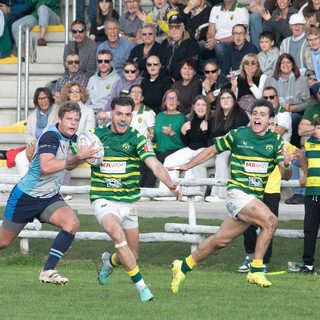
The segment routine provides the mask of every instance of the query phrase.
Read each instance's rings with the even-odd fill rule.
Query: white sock
[[[146,285],[143,279],[142,279],[136,283],[135,284],[136,287],[139,292],[143,287],[147,286]]]

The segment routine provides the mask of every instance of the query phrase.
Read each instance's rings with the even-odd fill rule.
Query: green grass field
[[[9,248],[0,252],[0,298],[1,303],[0,320],[75,319],[218,319],[318,319],[320,310],[319,303],[319,292],[320,278],[316,276],[305,276],[297,274],[287,274],[267,277],[273,284],[271,288],[263,288],[247,283],[244,275],[235,272],[244,255],[241,236],[225,249],[211,256],[189,273],[178,294],[173,294],[170,290],[171,273],[170,264],[176,258],[181,259],[190,253],[190,245],[178,243],[143,243],[140,247],[139,266],[146,282],[150,286],[156,301],[142,304],[138,298],[136,290],[130,279],[121,267],[117,268],[110,277],[110,282],[105,286],[100,286],[97,281],[97,271],[99,267],[99,256],[104,250],[114,251],[112,243],[101,241],[75,241],[72,246],[58,266],[58,270],[69,279],[70,283],[63,287],[39,283],[38,277],[51,244],[51,240],[31,239],[30,243],[31,253],[25,257],[19,253],[19,240]],[[287,261],[301,261],[303,239],[275,239],[274,243],[274,254],[268,271],[286,270]],[[140,219],[141,232],[162,231],[165,222],[187,222],[183,219],[177,218],[164,219],[158,218]],[[90,216],[81,216],[81,231],[101,231],[94,217]],[[302,221],[289,221],[280,223],[281,228],[302,229]],[[199,224],[220,225],[220,221],[198,220]],[[47,226],[42,229],[57,230]],[[316,258],[320,256],[317,249]]]

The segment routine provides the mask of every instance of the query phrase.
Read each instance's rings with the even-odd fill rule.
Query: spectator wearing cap
[[[207,42],[205,46],[209,50],[214,50],[217,60],[223,74],[228,74],[229,72],[225,57],[227,53],[231,47],[234,40],[232,33],[232,28],[237,24],[249,25],[249,14],[247,9],[241,4],[237,1],[228,0],[224,0],[223,2],[213,7],[210,14],[208,31],[207,34]]]
[[[86,25],[84,21],[78,19],[73,21],[71,25],[71,31],[73,40],[66,44],[64,48],[63,61],[65,62],[69,54],[75,53],[79,55],[81,63],[79,71],[83,72],[88,79],[95,73],[96,69],[96,63],[97,43],[89,38],[86,31]]]
[[[169,19],[169,35],[161,44],[160,53],[161,59],[161,63],[164,67],[168,75],[176,81],[181,79],[180,68],[180,62],[184,59],[194,59],[197,61],[196,70],[198,73],[199,69],[199,64],[200,48],[198,43],[196,39],[189,34],[185,29],[182,17],[178,15],[172,15]]]
[[[280,54],[284,53],[288,53],[292,55],[299,69],[301,74],[305,74],[306,69],[305,52],[307,45],[307,41],[304,29],[305,28],[306,20],[302,14],[293,14],[289,20],[289,27],[292,32],[292,36],[285,38],[282,42],[280,48]]]

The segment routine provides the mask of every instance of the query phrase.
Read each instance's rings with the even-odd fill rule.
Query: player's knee
[[[78,230],[80,226],[80,223],[77,217],[72,217],[74,218],[68,220],[61,228],[67,231],[72,234],[75,234]]]
[[[7,239],[0,239],[0,250],[9,247],[12,242],[11,240]]]
[[[278,218],[273,214],[269,216],[268,221],[268,228],[271,234],[272,232],[272,234],[277,230],[278,224]]]
[[[222,249],[223,248],[227,246],[230,241],[224,237],[216,236],[211,240],[211,246],[216,250]]]

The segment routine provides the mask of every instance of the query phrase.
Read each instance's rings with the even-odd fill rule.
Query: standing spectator
[[[105,24],[105,31],[107,38],[107,40],[98,46],[98,52],[102,50],[108,50],[112,53],[114,61],[113,60],[113,65],[115,69],[120,76],[124,76],[122,74],[123,63],[128,59],[130,52],[135,45],[135,43],[126,39],[119,37],[120,33],[120,27],[119,23],[116,19],[112,18],[107,18]]]
[[[207,42],[205,46],[208,50],[214,50],[217,60],[223,74],[226,75],[229,73],[228,66],[228,62],[225,58],[228,52],[231,47],[234,40],[232,33],[232,29],[234,25],[238,24],[249,25],[249,14],[246,8],[236,0],[224,0],[223,3],[215,5],[212,9],[210,15],[209,22],[209,26],[207,34]]]
[[[190,59],[183,59],[180,63],[180,71],[182,79],[174,82],[171,88],[178,90],[179,94],[181,98],[179,111],[183,113],[187,116],[191,112],[192,103],[195,97],[200,94],[202,90],[202,86],[201,81],[196,75],[196,71],[197,61]]]
[[[125,6],[128,12],[124,12],[120,17],[119,20],[121,37],[131,41],[136,42],[140,39],[139,30],[142,27],[143,21],[145,18],[145,11],[140,7],[141,3],[141,0],[124,0]]]
[[[314,259],[317,237],[320,223],[319,216],[319,208],[318,197],[320,194],[318,184],[320,173],[318,160],[320,156],[319,152],[320,136],[320,117],[318,117],[313,121],[314,129],[312,135],[304,144],[308,162],[308,170],[306,184],[305,212],[304,223],[304,244],[303,257],[304,266],[301,268],[300,273],[305,274],[315,274],[314,265]]]
[[[9,31],[7,23],[6,18],[3,12],[0,9],[0,59],[5,58],[11,55],[12,49],[12,47],[10,39]]]
[[[271,14],[267,9],[263,13],[264,25],[263,30],[272,32],[275,36],[275,44],[280,47],[282,40],[292,35],[292,32],[289,26],[289,20],[292,15],[298,12],[296,8],[291,5],[291,0],[277,0],[277,6],[275,10]]]
[[[29,3],[32,9],[32,15],[27,15],[14,22],[12,26],[12,33],[16,47],[18,47],[19,37],[19,26],[22,24],[26,24],[31,30],[34,26],[39,25],[40,27],[39,37],[37,43],[38,46],[46,46],[47,44],[45,37],[48,25],[55,25],[60,23],[60,13],[61,9],[60,5],[60,1],[50,0],[30,0]],[[22,57],[24,57],[25,53],[24,51],[25,35],[26,34],[22,33],[21,41],[23,50]]]
[[[31,8],[29,4],[29,0],[18,0],[14,1],[10,0],[2,0],[0,4],[0,9],[5,15],[7,23],[10,36],[11,42],[13,42],[12,34],[11,32],[13,23],[23,17],[30,14],[31,12]]]
[[[181,139],[180,134],[181,127],[185,123],[186,119],[185,115],[179,111],[180,99],[178,91],[170,88],[164,95],[162,100],[163,112],[161,112],[157,115],[155,124],[153,141],[156,145],[156,149],[155,152],[158,160],[163,163],[166,157],[185,146]],[[155,188],[156,178],[152,171],[143,165],[141,168],[141,187]],[[169,200],[176,200],[176,198],[171,199],[169,198],[163,198]],[[162,198],[158,198],[158,200],[163,200]]]
[[[148,106],[157,114],[161,111],[162,107],[161,107],[163,96],[167,90],[171,88],[173,81],[167,74],[162,67],[159,57],[152,55],[147,59],[146,66],[148,72],[144,79],[142,80],[141,84],[144,94],[144,103]]]
[[[238,71],[240,67],[241,62],[244,56],[251,53],[252,54],[259,53],[256,47],[246,40],[247,34],[247,26],[240,24],[236,24],[232,29],[232,33],[233,41],[231,47],[228,49],[224,58],[225,62],[224,65],[225,71],[226,76],[230,71]]]
[[[212,58],[204,62],[204,71],[205,78],[202,83],[202,89],[203,87],[202,94],[207,96],[209,102],[212,108],[215,109],[216,103],[216,98],[219,94],[222,89],[230,89],[231,85],[230,81],[226,76],[222,74],[220,69],[216,62]]]
[[[199,60],[200,49],[197,40],[189,35],[184,26],[183,19],[177,15],[174,15],[169,18],[169,35],[161,44],[161,62],[169,76],[173,78],[175,81],[181,79],[179,64],[181,60],[186,58],[191,59]],[[196,68],[197,72],[199,69],[199,63]]]
[[[106,37],[104,26],[105,28],[105,23],[106,19],[111,18],[118,20],[119,16],[117,12],[113,9],[113,1],[111,0],[99,0],[98,3],[97,8],[97,12],[93,19],[91,20],[91,24],[89,36],[92,40],[96,41],[99,44],[107,40],[107,35]]]
[[[210,136],[208,145],[213,145],[213,139],[219,137],[224,136],[231,130],[236,129],[242,126],[247,126],[249,122],[249,118],[246,112],[242,110],[237,102],[236,97],[233,91],[229,89],[223,89],[217,97],[216,110],[213,115],[212,126],[210,129]],[[224,179],[226,180],[230,178],[230,171],[229,167],[230,163],[230,151],[225,151],[218,154],[214,159],[210,159],[197,167],[215,167],[215,179]],[[224,202],[226,199],[227,188],[223,186],[212,186],[210,195],[205,198],[205,202]]]
[[[26,174],[28,170],[36,148],[37,141],[43,132],[51,125],[55,124],[58,120],[58,111],[59,107],[54,104],[54,100],[50,90],[44,87],[40,87],[36,89],[34,94],[33,101],[35,108],[34,112],[31,112],[27,119],[27,126],[25,134],[25,139],[27,147],[26,149],[17,154],[15,160],[18,173],[22,178]]]
[[[299,69],[301,74],[304,75],[306,71],[305,53],[307,45],[307,41],[305,33],[305,27],[306,21],[302,14],[292,14],[289,20],[289,27],[292,32],[292,36],[285,38],[282,42],[280,46],[280,54],[284,53],[288,53],[292,55]]]
[[[307,32],[307,38],[309,46],[305,49],[305,56],[307,68],[306,74],[308,79],[308,84],[312,93],[314,97],[318,100],[318,90],[320,87],[320,60],[319,56],[320,48],[320,32],[319,28],[313,27]]]
[[[81,64],[79,55],[74,53],[70,53],[66,58],[65,65],[65,72],[63,76],[59,79],[56,82],[56,84],[52,83],[52,90],[51,90],[55,100],[55,103],[60,104],[61,102],[61,91],[65,84],[72,82],[76,82],[80,83],[85,86],[87,85],[88,81],[87,77],[84,73],[80,71],[80,66]]]
[[[258,60],[261,70],[265,75],[269,76],[273,75],[275,68],[279,55],[279,49],[276,47],[274,47],[274,36],[272,32],[267,31],[263,31],[259,36],[260,42],[260,48],[261,50],[258,55]]]
[[[95,73],[96,69],[96,61],[97,47],[97,43],[89,38],[86,34],[86,25],[84,21],[78,20],[74,20],[71,25],[71,32],[74,40],[65,45],[63,57],[64,61],[66,61],[67,56],[72,53],[75,53],[79,55],[81,63],[79,72],[80,71],[84,73],[88,80]]]
[[[146,64],[147,58],[154,55],[156,56],[160,56],[160,44],[156,40],[156,29],[154,25],[150,24],[144,24],[139,31],[141,38],[142,42],[134,47],[130,52],[129,59],[137,62],[139,67],[139,71],[140,75],[144,77],[147,73]]]
[[[100,50],[97,55],[98,73],[93,75],[89,80],[87,87],[89,94],[89,104],[93,109],[96,115],[100,112],[103,111],[108,102],[110,98],[113,87],[120,78],[116,71],[113,67],[113,56],[111,52],[107,50]]]
[[[298,126],[304,111],[309,104],[310,100],[310,92],[306,78],[300,75],[300,72],[293,58],[290,54],[281,54],[278,59],[273,76],[267,78],[264,86],[271,86],[277,89],[281,106],[287,111],[291,112],[292,122],[292,131],[291,144],[300,147],[300,137],[298,134]]]

